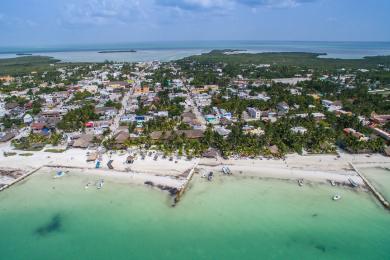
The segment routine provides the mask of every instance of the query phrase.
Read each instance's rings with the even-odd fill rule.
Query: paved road
[[[197,119],[201,124],[204,129],[208,128],[207,127],[207,123],[205,119],[200,111],[192,97],[193,96],[190,96],[190,100],[193,113],[195,114]]]

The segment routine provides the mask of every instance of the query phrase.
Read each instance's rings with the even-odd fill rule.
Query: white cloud
[[[65,5],[65,10],[63,20],[66,22],[74,24],[89,24],[93,25],[95,24],[100,25],[105,24],[120,23],[124,23],[128,21],[132,20],[138,17],[143,14],[142,7],[138,0],[87,0],[82,2],[73,0],[69,2]]]
[[[165,6],[169,6],[183,9],[192,10],[203,10],[220,8],[224,9],[228,9],[236,5],[240,5],[252,7],[252,8],[257,7],[282,8],[292,8],[304,3],[313,2],[317,0],[156,0],[156,3]]]
[[[265,6],[273,8],[291,8],[296,7],[304,3],[314,2],[316,0],[256,0],[245,0],[240,2],[244,3],[242,4],[252,5]]]
[[[231,0],[184,0],[183,2],[188,4],[189,5],[199,6],[203,8],[212,8],[221,7],[223,8],[231,5],[234,2]]]

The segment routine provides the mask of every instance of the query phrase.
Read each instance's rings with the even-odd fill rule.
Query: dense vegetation
[[[96,108],[92,105],[86,105],[82,107],[81,108],[72,110],[67,113],[58,124],[58,128],[65,131],[66,132],[73,131],[77,131],[84,128],[84,124],[89,121],[91,120],[95,120],[99,119],[99,116],[94,112]]]

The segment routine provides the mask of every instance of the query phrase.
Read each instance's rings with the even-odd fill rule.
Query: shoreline
[[[241,177],[296,181],[303,180],[308,183],[328,183],[332,181],[341,186],[350,186],[350,178],[363,189],[367,189],[366,183],[352,167],[351,162],[357,169],[378,167],[383,168],[390,167],[390,158],[378,154],[372,155],[353,155],[340,152],[339,157],[335,155],[314,155],[304,156],[293,154],[288,156],[284,159],[233,159],[225,160],[221,158],[215,159],[200,158],[191,160],[177,159],[177,163],[166,159],[153,160],[153,156],[147,156],[145,160],[137,159],[131,164],[126,164],[127,152],[117,152],[113,154],[104,154],[100,169],[95,169],[95,162],[86,162],[87,154],[92,150],[70,149],[62,153],[50,153],[42,151],[32,152],[32,156],[19,156],[26,152],[13,150],[9,145],[0,145],[0,168],[19,169],[27,174],[42,168],[48,168],[60,170],[73,169],[88,174],[95,174],[101,176],[111,176],[125,180],[130,183],[181,190],[187,186],[191,180],[187,180],[189,170],[195,167],[198,175],[202,172],[213,172],[222,176],[222,166],[228,166],[234,176]],[[113,170],[108,169],[106,164],[109,160],[113,160]],[[17,152],[17,155],[5,157],[3,152]],[[7,186],[11,186],[21,180],[17,179]]]

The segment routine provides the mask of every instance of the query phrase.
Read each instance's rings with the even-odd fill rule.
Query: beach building
[[[202,157],[212,159],[217,159],[219,155],[219,154],[218,150],[217,150],[213,148],[210,148],[202,154]]]
[[[114,135],[114,139],[115,145],[117,148],[124,148],[125,146],[126,141],[130,139],[130,136],[128,131],[120,131]]]
[[[72,147],[76,148],[80,148],[85,149],[89,147],[92,144],[93,136],[89,134],[83,134],[73,142]]]

